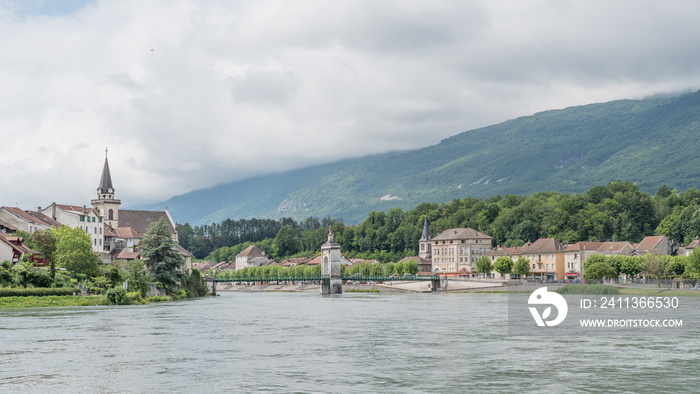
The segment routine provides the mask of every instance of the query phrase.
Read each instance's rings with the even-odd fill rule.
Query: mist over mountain
[[[364,219],[370,211],[396,208],[411,209],[421,203],[442,203],[457,198],[512,194],[525,195],[543,191],[577,192],[618,179],[637,183],[640,190],[652,193],[662,184],[681,190],[700,185],[700,91],[676,96],[657,96],[640,100],[621,100],[548,111],[461,133],[423,149],[368,156],[267,175],[190,192],[144,208],[161,208],[167,206],[177,222],[195,224],[218,222],[226,219],[291,217],[298,220],[311,216],[339,218],[352,225]]]

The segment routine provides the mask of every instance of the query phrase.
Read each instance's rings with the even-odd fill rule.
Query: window
[[[114,212],[111,208],[108,212],[108,220],[114,220]]]
[[[81,215],[80,214],[79,219],[82,223],[83,222],[85,221],[85,216]]]

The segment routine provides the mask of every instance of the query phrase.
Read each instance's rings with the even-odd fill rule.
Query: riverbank
[[[88,296],[71,295],[69,296],[26,296],[0,297],[0,309],[19,308],[52,307],[75,306],[89,306],[110,305],[105,295]]]
[[[68,296],[26,296],[0,297],[0,309],[26,308],[47,307],[91,306],[96,306],[111,305],[105,295],[91,295],[87,296],[73,295]],[[169,296],[154,296],[144,299],[142,299],[138,302],[131,302],[126,305],[140,305],[181,300],[186,298]]]

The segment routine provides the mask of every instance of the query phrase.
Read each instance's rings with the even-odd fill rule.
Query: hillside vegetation
[[[279,261],[291,256],[314,256],[326,240],[329,225],[345,255],[350,258],[376,259],[383,262],[398,261],[404,257],[417,255],[424,218],[429,220],[432,237],[445,229],[471,227],[492,236],[494,245],[520,246],[529,240],[552,237],[566,244],[582,241],[628,241],[635,244],[647,235],[664,234],[676,242],[684,245],[700,234],[700,190],[692,188],[680,194],[662,185],[653,196],[641,191],[634,183],[615,181],[603,186],[595,186],[582,193],[539,192],[529,196],[504,195],[480,199],[475,198],[457,199],[445,204],[423,203],[408,211],[396,208],[387,212],[373,211],[358,225],[347,225],[337,220],[311,218],[298,222],[288,218],[281,221],[265,220],[227,220],[219,224],[198,226],[179,225],[180,243],[197,257],[218,261],[235,261],[235,256],[252,243]]]
[[[658,97],[639,100],[624,100],[549,111],[462,133],[446,139],[436,145],[417,150],[370,156],[253,178],[175,197],[165,203],[178,221],[199,224],[220,222],[228,218],[289,218],[300,220],[311,216],[338,218],[349,224],[359,223],[371,211],[387,212],[393,208],[411,209],[424,202],[441,203],[472,197],[483,198],[501,194],[527,195],[542,191],[581,193],[594,186],[604,184],[616,179],[635,183],[642,192],[653,193],[661,184],[670,184],[683,191],[700,184],[700,157],[696,154],[700,149],[700,92],[671,97]]]

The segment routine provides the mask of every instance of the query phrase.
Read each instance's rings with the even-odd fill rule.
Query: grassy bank
[[[560,294],[585,294],[608,295],[613,295],[620,294],[620,290],[616,287],[607,285],[595,284],[567,284],[554,291]]]
[[[102,295],[92,296],[71,296],[24,296],[0,297],[0,309],[11,308],[55,307],[74,306],[88,306],[107,305],[109,304],[106,297]]]
[[[700,291],[694,290],[670,290],[667,288],[620,288],[620,294],[624,295],[645,296],[700,296]]]
[[[0,297],[0,309],[21,308],[50,307],[83,306],[88,306],[111,305],[105,295],[79,296],[68,295],[70,296],[24,296]],[[154,296],[145,299],[141,298],[129,300],[128,305],[135,305],[175,301],[184,299],[187,297],[175,296]]]

